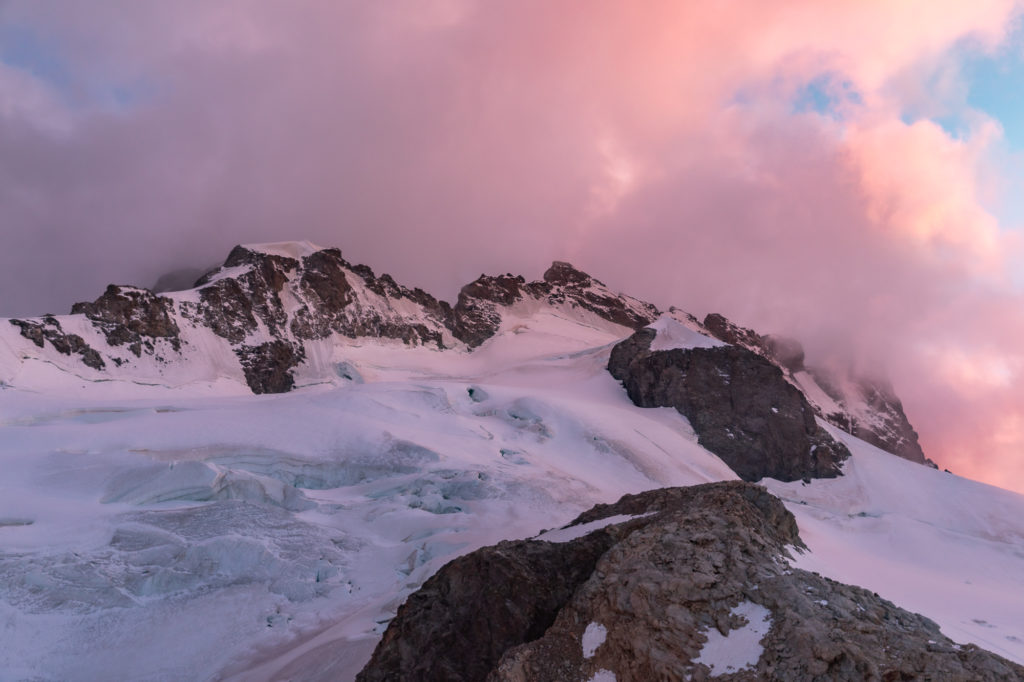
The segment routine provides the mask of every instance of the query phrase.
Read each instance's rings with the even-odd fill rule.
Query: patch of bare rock
[[[686,680],[1024,680],[1024,668],[972,645],[960,646],[943,636],[934,622],[904,610],[870,592],[791,567],[790,552],[804,550],[794,518],[778,499],[756,484],[725,482],[628,495],[615,504],[601,505],[580,516],[569,527],[615,518],[619,521],[561,543],[538,539],[498,543],[449,562],[402,605],[358,680],[540,682]]]

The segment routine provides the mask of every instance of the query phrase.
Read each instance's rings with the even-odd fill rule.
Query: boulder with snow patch
[[[981,680],[1021,679],[1024,668],[971,645],[961,647],[946,638],[932,621],[899,608],[865,589],[844,585],[788,565],[789,551],[803,549],[794,519],[779,500],[756,484],[726,482],[628,495],[614,505],[602,505],[577,518],[569,528],[605,519],[618,521],[560,543],[537,540],[506,542],[474,552],[448,563],[402,605],[358,680],[533,682],[604,680],[787,680],[944,679]]]

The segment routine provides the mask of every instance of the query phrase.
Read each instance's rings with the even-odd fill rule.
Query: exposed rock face
[[[822,416],[831,423],[875,446],[914,462],[936,466],[931,460],[926,458],[919,443],[918,436],[905,414],[901,403],[890,384],[886,380],[852,376],[843,376],[823,368],[810,368],[807,373],[820,388],[834,401],[834,405],[821,409]]]
[[[293,369],[304,360],[304,352],[301,346],[295,346],[279,339],[256,346],[241,346],[236,351],[250,389],[256,394],[288,392],[294,385]]]
[[[915,462],[935,466],[925,455],[918,441],[918,435],[911,425],[889,382],[862,376],[849,376],[817,367],[805,367],[803,348],[798,341],[779,336],[761,335],[749,329],[737,326],[719,314],[708,314],[701,326],[711,335],[727,343],[743,347],[765,357],[785,371],[790,381],[805,390],[808,382],[816,384],[831,400],[820,403],[807,396],[816,414],[832,424],[884,450]]]
[[[745,481],[756,481],[766,476],[785,481],[840,476],[840,463],[850,455],[846,447],[835,441],[816,423],[814,412],[801,392],[786,380],[778,367],[755,353],[739,346],[650,351],[656,332],[650,329],[643,329],[613,348],[608,367],[614,377],[622,381],[632,402],[640,407],[674,407],[689,420],[702,446],[716,454]]]
[[[449,562],[401,607],[358,680],[534,682],[592,680],[601,670],[620,682],[693,679],[768,680],[893,680],[906,679],[991,680],[1022,679],[1024,668],[971,645],[960,647],[944,636],[932,621],[901,609],[870,592],[787,566],[789,547],[802,547],[793,518],[779,500],[754,484],[729,482],[648,492],[595,508],[577,519],[572,526],[625,514],[628,518],[562,544],[539,540],[501,543]],[[734,653],[730,662],[715,653],[723,648]]]
[[[400,680],[484,680],[507,650],[519,644],[541,637],[579,585],[591,575],[598,559],[610,547],[609,536],[596,534],[581,542],[559,545],[529,542],[505,542],[456,559],[409,598],[385,634],[370,664],[356,679],[362,682]],[[430,655],[443,649],[443,655]]]
[[[296,312],[292,324],[292,332],[301,339],[323,338],[334,332],[350,338],[369,337],[397,339],[412,345],[423,345],[445,348],[445,323],[450,312],[448,307],[420,289],[410,290],[399,285],[386,273],[377,278],[367,266],[352,266],[344,260],[339,249],[325,249],[302,258],[300,289],[306,304]],[[419,313],[415,318],[398,312],[396,305],[408,301]],[[374,302],[360,300],[359,285],[380,298]]]
[[[92,303],[84,302],[74,304],[71,314],[84,314],[106,337],[108,344],[112,346],[126,345],[136,357],[140,357],[144,348],[151,352],[155,351],[154,340],[163,339],[176,351],[181,349],[180,331],[174,319],[174,305],[171,299],[158,296],[148,290],[114,285],[109,285],[103,295]]]
[[[310,357],[323,357],[323,348],[311,351],[311,344],[330,337],[393,339],[409,344],[439,348],[475,348],[498,332],[503,320],[518,303],[528,301],[525,314],[547,304],[572,314],[591,314],[631,329],[654,321],[659,311],[647,303],[612,293],[599,281],[565,263],[555,263],[540,281],[528,283],[519,275],[483,276],[463,288],[454,307],[417,288],[408,289],[386,274],[376,276],[370,267],[348,263],[337,248],[320,249],[306,242],[234,247],[222,266],[200,277],[191,291],[159,295],[142,288],[112,285],[95,301],[75,304],[71,314],[84,316],[106,343],[63,332],[56,318],[11,321],[38,347],[46,349],[46,340],[61,354],[77,356],[84,365],[100,371],[111,362],[128,375],[136,367],[145,367],[149,377],[163,377],[169,363],[188,360],[188,344],[196,344],[191,353],[211,357],[237,357],[242,375],[252,390],[258,393],[288,391],[295,385],[295,370]],[[226,346],[230,353],[209,353],[218,344]],[[212,347],[208,332],[219,338]]]
[[[494,277],[482,276],[462,289],[453,311],[450,325],[455,336],[471,347],[477,347],[497,332],[503,319],[502,310],[527,299],[553,306],[562,306],[592,313],[605,320],[632,329],[643,327],[657,319],[659,312],[653,305],[628,296],[613,293],[600,281],[564,262],[557,261],[543,274],[543,280],[527,283],[522,276],[505,275]]]
[[[556,261],[543,275],[543,281],[546,286],[535,283],[537,289],[546,293],[547,300],[552,303],[568,302],[582,309],[592,312],[609,321],[628,328],[638,329],[654,321],[660,314],[657,308],[650,304],[631,297],[614,294],[601,282],[578,270],[568,263]]]
[[[183,307],[183,314],[194,321],[203,324],[217,335],[226,339],[233,344],[241,343],[250,334],[256,332],[258,324],[253,312],[253,305],[241,283],[237,279],[226,278],[199,289],[200,302],[195,315],[191,315],[191,306],[186,302]]]
[[[494,277],[481,275],[477,280],[461,288],[450,323],[454,335],[470,347],[475,348],[498,332],[502,319],[501,308],[510,306],[523,299],[527,294],[525,279],[521,276],[508,275]]]
[[[52,347],[58,352],[64,355],[77,354],[84,365],[97,370],[103,369],[105,364],[100,354],[86,343],[81,336],[64,332],[58,320],[51,316],[46,316],[40,321],[9,319],[11,324],[20,328],[22,336],[29,339],[40,348],[45,348],[45,341],[49,341]]]

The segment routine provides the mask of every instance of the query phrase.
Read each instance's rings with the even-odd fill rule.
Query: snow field
[[[112,670],[125,679],[351,679],[361,667],[401,601],[452,557],[504,539],[535,536],[542,528],[558,528],[592,505],[642,490],[736,478],[718,458],[699,447],[687,421],[672,409],[636,409],[604,368],[612,344],[629,332],[613,325],[543,308],[509,318],[499,335],[471,354],[367,341],[325,342],[312,352],[318,369],[299,374],[297,392],[255,397],[215,360],[194,375],[170,368],[157,386],[120,379],[98,382],[36,360],[19,360],[0,392],[0,612],[6,646],[0,648],[0,679],[108,679]],[[946,634],[1024,663],[1024,497],[903,461],[832,429],[853,451],[842,478],[808,484],[763,481],[794,512],[810,552],[797,556],[794,564],[868,589],[937,621]],[[737,631],[701,654],[727,667],[746,647],[733,646]],[[2,333],[0,352],[18,355],[21,338]],[[594,679],[615,678],[603,670]]]

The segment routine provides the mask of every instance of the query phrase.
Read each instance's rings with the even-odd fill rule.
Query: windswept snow
[[[664,351],[678,349],[709,348],[719,347],[727,345],[719,340],[698,331],[691,326],[688,326],[667,312],[647,327],[657,332],[655,339],[651,343],[650,351]]]
[[[534,539],[557,543],[568,542],[605,527],[650,515],[648,514],[640,515],[616,515],[581,524],[548,531],[539,535]]]
[[[795,565],[840,581],[865,587],[904,608],[932,618],[947,636],[958,642],[971,642],[1011,660],[1024,663],[1024,496],[902,460],[829,426],[834,436],[843,440],[853,453],[840,478],[815,481],[810,485],[764,481],[769,490],[783,498],[796,517],[809,552],[797,556]]]
[[[316,245],[308,241],[287,241],[283,242],[245,244],[241,246],[250,251],[300,260],[305,257],[322,250],[324,247]]]

